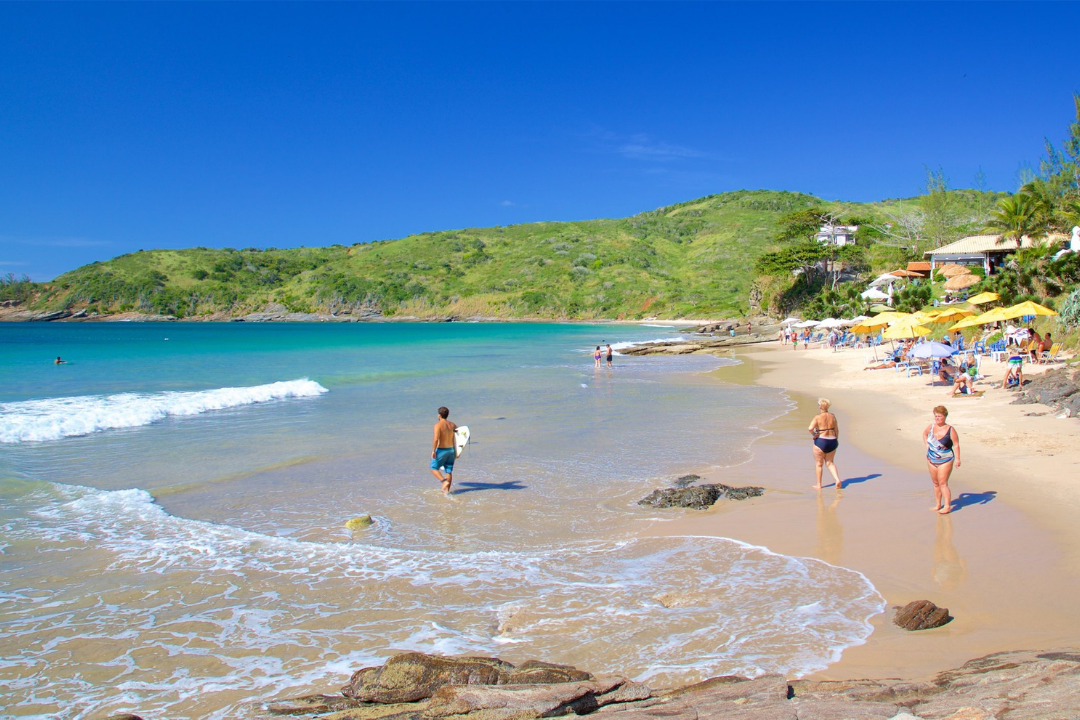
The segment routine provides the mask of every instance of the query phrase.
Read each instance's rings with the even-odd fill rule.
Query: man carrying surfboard
[[[455,440],[456,424],[448,420],[449,410],[444,406],[438,408],[437,414],[439,419],[434,426],[434,433],[430,467],[432,473],[442,484],[442,492],[448,496],[451,488],[453,467],[456,456]],[[447,475],[441,474],[444,469]]]

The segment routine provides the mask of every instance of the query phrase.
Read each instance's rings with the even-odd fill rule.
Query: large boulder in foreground
[[[442,687],[448,685],[479,685],[546,684],[594,681],[592,674],[571,667],[532,660],[517,667],[498,658],[480,657],[446,657],[414,652],[396,655],[380,667],[362,669],[354,673],[342,690],[345,697],[364,702],[385,704],[408,703],[432,697]]]
[[[915,631],[935,628],[943,626],[953,619],[949,614],[948,609],[939,607],[929,600],[916,600],[897,610],[893,622],[898,626],[906,630]]]
[[[717,483],[711,484],[694,485],[687,487],[672,487],[655,490],[647,496],[639,501],[637,504],[659,508],[682,507],[697,509],[708,509],[720,499],[742,500],[763,495],[764,488],[755,486],[739,487],[732,487]]]
[[[755,677],[721,676],[665,692],[652,692],[647,686],[620,678],[597,679],[569,666],[532,662],[516,667],[495,658],[469,657],[447,658],[411,653],[387,661],[401,674],[418,677],[426,690],[409,693],[404,685],[393,686],[393,673],[369,674],[387,667],[361,670],[368,682],[357,689],[373,689],[381,681],[388,697],[420,696],[429,691],[438,677],[520,679],[522,671],[553,680],[572,678],[566,682],[485,684],[465,682],[442,685],[434,693],[415,702],[378,703],[339,696],[318,695],[273,702],[251,715],[252,719],[300,716],[322,720],[516,720],[573,715],[594,715],[600,720],[775,720],[1075,720],[1080,718],[1080,648],[1059,648],[1054,650],[997,653],[976,659],[925,682],[885,680],[849,680],[833,681],[787,680],[777,674]],[[571,679],[580,675],[589,676],[588,680]]]

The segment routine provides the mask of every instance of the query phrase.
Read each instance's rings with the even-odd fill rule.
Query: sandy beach
[[[990,386],[1002,378],[1002,365],[986,362],[985,396],[949,398],[943,384],[932,385],[927,376],[909,378],[892,370],[862,371],[868,351],[792,350],[790,345],[768,344],[738,350],[743,365],[717,370],[716,377],[730,383],[756,383],[786,389],[793,411],[763,427],[770,434],[753,444],[754,461],[708,474],[706,482],[766,486],[766,495],[740,503],[721,504],[705,514],[684,516],[662,525],[658,532],[671,535],[720,535],[767,547],[783,554],[814,557],[864,573],[883,595],[891,608],[872,620],[875,630],[866,644],[849,649],[817,679],[904,677],[918,680],[990,652],[1080,644],[1080,620],[1075,613],[1075,600],[1080,594],[1080,530],[1074,521],[1080,506],[1078,479],[1080,422],[1058,418],[1044,405],[1010,405],[1015,395]],[[955,505],[951,517],[931,512],[933,497],[920,435],[937,404],[945,404],[960,435],[962,466],[953,472],[951,483]],[[841,426],[841,447],[835,459],[845,487],[838,494],[826,472],[824,491],[813,490],[814,470],[808,424],[816,412],[816,398],[828,397]],[[893,626],[891,607],[926,598],[950,610],[955,619],[943,628],[912,633]]]

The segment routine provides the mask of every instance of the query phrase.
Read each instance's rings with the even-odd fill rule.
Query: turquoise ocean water
[[[537,324],[114,324],[0,324],[0,680],[9,689],[5,716],[82,717],[122,710],[181,717],[238,717],[252,700],[335,687],[353,670],[403,649],[496,654],[514,662],[536,657],[668,684],[721,673],[804,672],[823,667],[870,633],[866,619],[880,609],[881,599],[862,575],[814,560],[785,557],[732,541],[643,537],[642,528],[671,516],[635,505],[642,494],[679,474],[745,462],[762,424],[789,409],[777,390],[726,384],[708,373],[731,361],[706,357],[616,357],[615,370],[593,369],[590,350],[598,344],[672,338],[678,331],[663,327]],[[441,404],[472,431],[474,441],[459,462],[452,499],[443,498],[427,468],[435,409]],[[348,532],[343,522],[369,512],[377,521],[368,531]]]

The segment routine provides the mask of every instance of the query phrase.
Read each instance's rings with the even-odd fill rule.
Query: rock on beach
[[[637,504],[659,508],[682,507],[697,509],[708,509],[720,499],[741,500],[762,495],[765,488],[755,486],[733,487],[718,483],[656,489],[637,503]]]
[[[615,720],[988,720],[1062,720],[1080,718],[1080,648],[1065,648],[1049,651],[1022,651],[991,654],[940,674],[927,683],[886,680],[807,681],[786,679],[778,674],[755,677],[720,676],[674,690],[656,691],[644,684],[617,677],[599,678],[570,666],[531,661],[516,667],[495,657],[443,657],[414,652],[396,656],[379,668],[366,668],[354,674],[343,695],[314,695],[273,702],[253,710],[252,717],[299,716],[333,720],[441,720],[508,720],[590,714]]]
[[[939,607],[929,600],[916,600],[898,609],[894,617],[894,624],[906,630],[915,631],[940,627],[948,623],[953,619],[949,614],[948,609]]]

